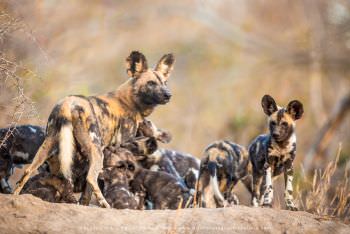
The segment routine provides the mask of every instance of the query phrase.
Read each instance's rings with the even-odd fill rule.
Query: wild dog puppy
[[[29,179],[25,186],[24,187],[21,192],[21,194],[32,194],[32,195],[40,198],[45,201],[56,203],[60,202],[61,201],[61,197],[58,191],[54,187],[45,185],[44,183],[41,183],[41,180],[47,176],[49,176],[49,173],[45,172],[38,174]]]
[[[198,186],[198,193],[199,205],[205,207],[209,208],[222,207],[226,206],[230,203],[237,204],[239,203],[238,199],[232,190],[238,181],[242,179],[248,190],[251,190],[251,180],[244,178],[248,176],[248,153],[244,147],[229,141],[218,141],[209,145],[206,149],[201,162],[200,174]]]
[[[293,163],[296,153],[296,148],[295,121],[301,118],[304,112],[302,103],[296,100],[289,102],[286,108],[277,106],[275,101],[270,95],[265,95],[261,102],[264,113],[268,116],[269,133],[264,135],[260,135],[253,141],[249,147],[249,157],[252,164],[253,172],[253,188],[252,205],[256,207],[260,205],[260,191],[264,185],[263,192],[263,206],[271,206],[273,198],[273,194],[272,177],[279,176],[283,171],[285,179],[285,200],[287,209],[292,210],[298,210],[293,202],[293,188],[292,184],[293,178]],[[264,175],[264,184],[262,184]]]
[[[132,152],[133,154],[137,159],[137,160],[141,160],[153,153],[157,150],[158,146],[158,144],[156,138],[152,137],[138,137],[134,139],[125,143],[121,144],[121,147],[125,148]]]
[[[172,138],[171,134],[167,131],[161,130],[163,129],[158,129],[153,122],[149,121],[151,120],[144,119],[144,121],[140,123],[137,132],[137,136],[139,137],[143,136],[144,137],[152,137],[156,138],[156,140],[161,142],[164,143],[168,143],[170,142]]]
[[[48,172],[43,171],[29,179],[20,194],[31,194],[35,196],[40,198],[45,201],[57,203],[76,203],[76,200],[70,187],[64,187],[65,185],[59,177],[52,175]]]
[[[194,194],[197,180],[198,179],[200,164],[200,160],[189,154],[182,153],[177,151],[165,149],[160,149],[152,154],[147,156],[145,159],[140,161],[140,164],[145,168],[149,169],[153,171],[161,171],[166,172],[174,176],[179,180],[183,182],[190,190],[192,194]]]
[[[158,146],[158,141],[165,143],[169,143],[171,139],[171,135],[170,133],[157,128],[151,121],[145,119],[141,124],[140,122],[137,132],[137,137],[125,143],[121,144],[121,148],[122,147],[126,148],[132,152],[134,156],[137,156],[138,160],[142,160],[147,156],[153,153],[157,150]]]
[[[10,176],[12,173],[12,166],[10,165],[10,161],[8,158],[4,158],[0,157],[0,180],[1,178],[0,184],[1,182],[0,191],[2,193],[8,194],[12,193],[12,189],[8,182],[8,180]]]
[[[156,106],[160,104],[166,104],[170,99],[171,95],[167,86],[167,82],[174,63],[174,56],[171,54],[164,55],[160,60],[154,69],[148,69],[146,58],[142,53],[134,51],[130,55],[126,60],[127,66],[127,72],[130,78],[115,91],[103,95],[86,97],[84,96],[69,96],[60,101],[54,108],[50,115],[48,120],[46,137],[32,163],[26,171],[19,182],[14,194],[19,194],[24,185],[31,175],[45,160],[49,159],[50,169],[51,170],[51,162],[59,165],[59,170],[50,172],[54,175],[59,175],[66,179],[70,184],[72,180],[72,173],[75,169],[73,157],[75,151],[79,150],[89,161],[88,172],[86,178],[88,185],[86,190],[92,190],[100,206],[105,207],[109,207],[99,188],[97,181],[98,176],[102,169],[103,163],[103,149],[107,146],[113,143],[119,145],[135,137],[139,123],[144,121],[144,118],[151,114]]]
[[[22,125],[20,126],[5,128],[0,129],[0,145],[1,143],[0,152],[0,177],[1,183],[0,192],[7,193],[12,193],[12,189],[7,181],[12,174],[14,167],[19,166],[23,164],[27,164],[31,163],[37,151],[45,138],[45,129],[39,126],[27,125]]]
[[[150,201],[153,205],[153,209],[171,209],[184,208],[188,206],[191,202],[191,195],[189,189],[185,186],[174,176],[164,172],[153,171],[139,167],[135,171],[134,177],[130,184],[131,188],[131,191],[140,196],[140,204],[144,204],[146,200]]]
[[[118,148],[108,147],[108,149],[104,151],[105,153],[104,164],[104,168],[102,173],[100,177],[104,182],[104,186],[103,193],[107,201],[112,208],[121,209],[142,209],[143,205],[140,207],[139,203],[133,193],[130,192],[129,183],[132,178],[135,171],[136,166],[136,162],[131,152],[127,150],[122,148]]]

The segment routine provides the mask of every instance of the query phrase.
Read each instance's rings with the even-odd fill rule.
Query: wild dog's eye
[[[148,81],[147,84],[147,85],[151,86],[155,86],[158,84],[156,82],[151,80],[152,81]]]
[[[133,171],[135,170],[135,168],[133,164],[129,164],[128,166],[128,170]]]
[[[116,166],[116,168],[124,170],[126,169],[126,165],[123,163],[118,163]]]
[[[276,123],[275,121],[271,121],[270,123],[273,127],[274,125],[275,127]]]
[[[287,127],[288,125],[288,123],[286,122],[282,122],[282,126]]]

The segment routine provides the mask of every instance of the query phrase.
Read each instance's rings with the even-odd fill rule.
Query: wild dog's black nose
[[[167,101],[168,100],[171,98],[172,94],[168,91],[164,92],[164,97]]]
[[[280,135],[276,133],[274,133],[272,134],[273,138],[278,138]]]

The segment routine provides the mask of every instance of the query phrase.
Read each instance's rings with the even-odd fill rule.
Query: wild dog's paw
[[[226,200],[225,199],[222,203],[222,207],[224,208],[229,207],[232,205]]]
[[[99,200],[98,201],[98,202],[100,206],[100,207],[105,208],[111,208],[107,201],[105,199],[101,199]]]
[[[272,208],[272,204],[270,203],[263,203],[262,207],[267,208]]]
[[[288,199],[287,201],[286,199],[286,209],[289,210],[294,211],[298,211],[298,209],[295,205],[293,201]]]
[[[237,196],[235,195],[237,194],[231,194],[228,198],[228,200],[227,198],[229,204],[231,205],[229,206],[235,205],[239,205],[239,200]]]
[[[254,207],[259,207],[259,202],[257,198],[255,196],[252,200],[251,205]]]

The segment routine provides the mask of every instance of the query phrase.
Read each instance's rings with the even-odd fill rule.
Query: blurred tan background
[[[266,118],[259,103],[263,94],[269,94],[276,98],[278,104],[286,106],[292,99],[298,99],[304,103],[305,115],[297,124],[298,147],[296,167],[300,168],[301,161],[309,151],[319,132],[339,102],[350,90],[350,2],[343,0],[297,0],[289,1],[239,0],[129,1],[125,0],[75,1],[14,1],[0,0],[0,69],[1,75],[0,94],[1,128],[15,122],[44,125],[53,105],[62,97],[72,94],[92,95],[109,91],[118,87],[127,78],[124,66],[124,60],[132,50],[140,50],[147,56],[150,65],[154,65],[163,54],[173,52],[177,59],[174,71],[169,81],[173,96],[169,104],[157,108],[150,118],[161,128],[169,130],[173,136],[173,141],[165,147],[187,152],[200,157],[205,147],[214,140],[227,139],[246,146],[256,136],[266,131]],[[320,159],[319,167],[334,158],[338,144],[342,142],[341,162],[344,167],[350,155],[350,120],[348,115],[341,121]],[[3,68],[4,64],[9,67],[8,71]]]

